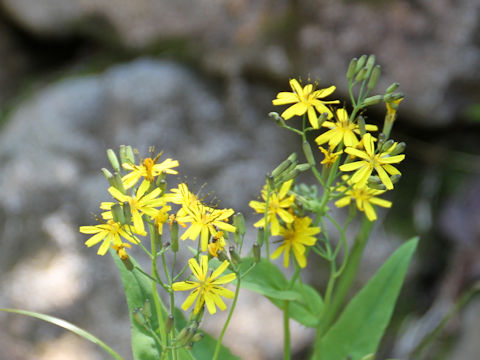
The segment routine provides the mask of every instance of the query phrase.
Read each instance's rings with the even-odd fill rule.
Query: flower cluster
[[[194,312],[198,313],[205,303],[210,313],[215,313],[215,304],[223,311],[226,307],[219,295],[231,298],[232,292],[217,285],[232,282],[236,278],[234,273],[220,277],[230,263],[227,259],[211,276],[207,276],[208,268],[208,257],[200,254],[207,251],[212,256],[217,256],[226,245],[224,233],[236,231],[236,227],[228,222],[234,213],[234,209],[218,209],[206,204],[190,191],[185,182],[167,191],[166,187],[165,174],[177,174],[178,161],[168,158],[160,162],[160,155],[143,159],[137,165],[134,161],[134,155],[130,147],[126,147],[120,153],[122,163],[120,168],[116,156],[112,151],[108,154],[115,171],[114,175],[104,168],[104,172],[111,185],[108,190],[114,201],[102,202],[99,207],[103,211],[98,219],[99,224],[91,226],[80,226],[80,232],[93,235],[84,243],[89,247],[101,243],[97,253],[104,256],[111,247],[123,261],[128,259],[127,248],[131,248],[130,244],[142,245],[142,238],[148,235],[154,239],[160,239],[164,233],[165,224],[169,223],[171,232],[171,244],[160,244],[161,248],[168,247],[174,252],[178,251],[178,239],[198,241],[200,261],[200,266],[196,259],[190,259],[188,263],[193,274],[199,281],[198,283],[190,281],[172,283],[171,288],[175,291],[195,289],[182,306],[185,310],[197,299]],[[180,237],[178,233],[178,225],[185,230]],[[123,169],[125,173],[123,176],[119,176]],[[151,258],[158,255],[150,253]]]

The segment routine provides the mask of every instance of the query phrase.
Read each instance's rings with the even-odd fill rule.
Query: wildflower
[[[162,235],[163,233],[163,224],[169,221],[169,216],[168,211],[170,211],[172,207],[164,205],[161,209],[157,210],[156,214],[152,216],[151,215],[151,219],[154,223],[155,228],[156,227],[159,234]]]
[[[157,188],[147,194],[146,192],[151,185],[147,182],[142,182],[134,197],[127,195],[121,193],[118,189],[111,187],[108,190],[115,199],[122,203],[128,203],[130,207],[133,224],[137,232],[142,235],[146,235],[142,214],[145,214],[152,217],[156,215],[158,211],[157,207],[163,206],[165,203],[165,198],[159,197],[161,190]],[[101,204],[101,209],[109,210],[114,203],[106,202]],[[112,217],[111,211],[102,213],[103,219],[111,219]]]
[[[82,226],[78,229],[81,233],[90,234],[95,234],[86,241],[85,246],[90,247],[102,241],[103,242],[97,252],[98,255],[105,255],[105,254],[113,242],[113,246],[120,246],[123,244],[121,237],[135,244],[139,244],[139,240],[132,234],[134,231],[130,226],[117,223],[112,220],[108,220],[107,223],[104,223],[93,226]]]
[[[324,154],[324,158],[321,162],[321,164],[325,165],[326,167],[330,167],[335,163],[338,158],[343,152],[344,151],[339,151],[334,153],[331,148],[327,150],[322,147],[319,147],[320,151]]]
[[[373,205],[377,205],[382,207],[389,208],[392,206],[392,202],[377,197],[385,192],[385,190],[372,189],[365,185],[359,186],[354,185],[349,187],[342,186],[337,189],[345,194],[345,196],[336,201],[335,205],[340,208],[349,205],[353,199],[355,200],[358,210],[364,212],[369,221],[376,221],[377,216]],[[352,185],[351,181],[346,183]]]
[[[315,108],[319,114],[327,113],[327,118],[331,118],[333,115],[329,108],[324,104],[336,104],[340,102],[338,100],[332,101],[326,101],[318,100],[330,95],[335,91],[336,87],[332,86],[324,89],[314,91],[313,85],[309,84],[302,88],[296,79],[290,79],[290,85],[293,91],[294,92],[281,92],[277,94],[277,98],[272,101],[273,105],[279,105],[294,104],[284,111],[281,115],[286,121],[296,115],[299,116],[303,115],[307,113],[309,121],[313,128],[319,129],[318,118],[315,111]]]
[[[326,121],[323,122],[322,126],[330,128],[330,129],[316,138],[315,140],[318,145],[321,145],[327,142],[331,148],[335,148],[341,141],[345,146],[354,147],[359,143],[356,134],[360,134],[359,125],[349,121],[349,116],[346,110],[342,108],[336,110],[336,122]],[[366,125],[365,128],[368,131],[377,131],[377,126],[373,125]]]
[[[131,248],[131,245],[127,243],[122,243],[120,244],[113,244],[112,247],[117,253],[121,260],[125,260],[128,259],[128,255],[125,249],[126,248]]]
[[[178,171],[171,169],[179,166],[179,162],[177,160],[173,160],[169,158],[160,163],[156,163],[158,160],[161,154],[158,154],[154,159],[150,158],[147,158],[142,161],[140,165],[130,164],[132,163],[126,163],[122,164],[123,168],[130,171],[129,173],[122,177],[122,181],[126,190],[135,185],[141,177],[144,177],[147,182],[153,183],[155,177],[163,173],[170,174],[178,174]]]
[[[218,257],[218,252],[221,252],[224,248],[226,246],[226,242],[224,237],[224,233],[222,231],[218,231],[214,236],[212,242],[208,244],[208,250],[210,254],[214,257]]]
[[[290,253],[292,250],[298,264],[303,269],[306,265],[306,260],[305,253],[306,249],[305,246],[313,246],[317,240],[313,235],[320,233],[320,227],[310,227],[312,220],[308,217],[304,217],[302,218],[296,217],[292,223],[280,228],[279,235],[283,236],[284,239],[282,243],[271,256],[272,259],[276,259],[283,251],[284,255],[284,268],[289,266]]]
[[[286,223],[292,223],[294,220],[294,216],[286,210],[292,206],[294,202],[294,195],[287,196],[288,192],[293,184],[293,179],[283,183],[278,193],[274,192],[271,193],[268,200],[267,223],[271,224],[271,231],[272,235],[278,235],[280,230],[280,224],[277,216],[281,218]],[[249,206],[253,208],[256,212],[265,214],[267,194],[265,187],[262,191],[262,197],[265,202],[253,201],[253,200],[249,202]],[[265,217],[262,218],[253,225],[256,227],[264,227],[265,223]]]
[[[396,117],[396,113],[398,108],[398,104],[403,100],[403,98],[399,98],[390,102],[386,102],[387,113],[386,120],[387,121],[394,122]]]
[[[193,312],[197,315],[205,303],[210,314],[215,314],[217,305],[223,312],[227,307],[220,296],[232,299],[235,293],[219,285],[229,283],[235,279],[236,275],[233,273],[219,277],[229,265],[229,261],[225,261],[209,276],[207,276],[208,268],[208,258],[205,254],[200,257],[200,266],[194,257],[188,261],[189,266],[193,274],[199,281],[186,281],[173,283],[171,288],[175,291],[186,291],[194,289],[183,303],[181,307],[186,311],[197,299]]]
[[[233,209],[213,209],[203,205],[199,201],[187,207],[186,206],[182,207],[185,212],[185,216],[179,216],[177,213],[177,220],[179,224],[184,223],[191,223],[188,229],[182,234],[181,239],[184,240],[188,238],[194,241],[200,236],[201,247],[201,251],[207,251],[209,235],[215,236],[217,233],[217,228],[230,232],[235,232],[236,228],[227,222],[229,217],[233,215],[234,211]]]
[[[382,182],[388,190],[393,189],[393,184],[388,175],[399,175],[401,174],[392,164],[401,162],[405,158],[405,154],[392,156],[390,154],[395,147],[395,145],[383,152],[376,154],[375,152],[374,141],[371,135],[368,133],[363,137],[364,151],[351,147],[346,148],[345,152],[349,154],[360,158],[361,160],[342,165],[339,169],[342,171],[355,171],[351,178],[351,182],[357,186],[362,186],[366,184],[369,177],[375,169]]]

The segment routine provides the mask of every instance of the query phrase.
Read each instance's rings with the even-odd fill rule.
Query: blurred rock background
[[[216,195],[223,206],[243,211],[251,222],[254,217],[246,204],[257,195],[265,174],[295,149],[295,138],[278,128],[266,116],[277,91],[288,90],[288,77],[312,78],[322,86],[337,85],[337,96],[346,100],[345,72],[351,57],[374,53],[383,69],[380,91],[397,80],[405,96],[393,136],[408,143],[407,159],[402,166],[403,178],[392,198],[395,207],[378,222],[359,282],[364,282],[396,246],[412,235],[421,235],[420,247],[379,357],[405,358],[480,275],[480,108],[480,4],[476,0],[341,1],[275,0],[194,0],[115,0],[0,0],[0,283],[0,307],[18,307],[59,316],[89,330],[129,358],[128,316],[119,280],[110,258],[99,258],[92,249],[85,248],[77,226],[91,223],[91,213],[97,210],[99,201],[107,198],[106,183],[98,169],[108,166],[104,150],[129,143],[145,154],[150,144],[181,162],[181,175]],[[0,318],[0,359],[105,359],[101,350],[76,336],[36,320],[1,313]],[[281,351],[281,326],[270,319],[279,315],[269,303],[244,291],[240,299],[241,303],[226,340],[234,352],[246,359],[278,359]],[[423,358],[474,360],[480,350],[479,335],[480,299],[473,299],[449,324]],[[293,332],[297,359],[306,355],[312,334],[298,325]],[[384,109],[380,106],[371,110],[368,120],[380,123]],[[321,287],[323,278],[321,266],[308,276]],[[215,333],[215,321],[205,325]]]

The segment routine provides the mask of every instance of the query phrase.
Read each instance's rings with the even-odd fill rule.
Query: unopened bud
[[[390,175],[390,179],[394,185],[396,183],[401,179],[401,174],[395,174],[391,176]]]
[[[310,166],[315,166],[315,160],[312,152],[311,147],[308,141],[303,141],[302,145],[303,151],[305,155],[307,161]]]
[[[388,88],[387,88],[385,93],[387,94],[391,94],[392,93],[399,87],[399,83],[397,82],[392,83]]]
[[[130,204],[127,202],[125,202],[122,207],[125,221],[125,224],[130,224],[132,223],[132,219],[131,216],[132,216]]]
[[[178,234],[179,229],[177,221],[174,221],[171,226],[171,250],[174,252],[178,252],[179,249]]]
[[[192,342],[194,343],[199,341],[203,339],[204,335],[203,333],[196,333],[191,339]]]
[[[160,196],[164,194],[165,194],[167,186],[167,182],[163,179],[159,179],[161,178],[159,177],[156,182],[157,187],[161,190]],[[162,174],[163,176],[163,173]]]
[[[111,185],[111,179],[113,179],[114,175],[107,169],[106,168],[102,168],[101,170],[104,176]]]
[[[237,265],[241,263],[241,259],[240,257],[233,246],[232,245],[229,249],[230,256],[232,260],[232,264],[233,262],[236,266]]]
[[[357,74],[355,80],[357,82],[364,81],[367,75],[368,69],[367,67],[363,67]]]
[[[328,113],[325,112],[321,114],[318,119],[318,124],[319,128],[321,127],[323,123],[328,117]]]
[[[390,154],[392,156],[400,154],[404,152],[406,148],[406,144],[405,142],[401,142],[396,145],[396,146]]]
[[[174,323],[174,319],[173,315],[169,314],[165,321],[165,331],[168,335],[173,328]],[[187,330],[185,327],[180,333],[177,339],[179,340],[182,335],[182,332],[186,334]]]
[[[143,313],[143,309],[141,308],[136,308],[133,312],[133,317],[136,322],[140,325],[144,326],[145,324],[145,319]]]
[[[369,56],[367,61],[366,63],[366,67],[368,71],[369,75],[371,73],[375,64],[375,59],[376,61],[375,54],[374,56],[373,54]]]
[[[146,299],[144,303],[143,312],[144,315],[148,318],[150,318],[152,315],[151,308],[151,304],[149,299]]]
[[[370,91],[374,89],[380,77],[381,73],[381,69],[380,65],[376,65],[373,69],[367,85],[367,90]]]
[[[258,243],[259,247],[263,247],[262,246],[264,242],[265,234],[265,230],[262,228],[258,228],[257,235],[257,245]]]
[[[348,80],[352,80],[355,75],[356,68],[358,60],[356,59],[358,58],[353,58],[350,62],[347,72],[346,76]]]
[[[356,66],[355,73],[358,73],[365,64],[365,63],[367,59],[367,55],[362,55],[358,60]]]
[[[121,258],[122,262],[127,270],[130,271],[132,271],[134,268],[134,266],[129,257],[128,256],[125,258]]]
[[[134,149],[130,146],[126,146],[126,150],[125,154],[126,156],[127,162],[132,163],[132,164],[135,163],[135,158],[133,150]]]
[[[111,211],[114,222],[116,222],[122,224],[122,225],[126,224],[125,219],[124,213],[122,207],[119,203],[116,203],[111,206]]]
[[[244,217],[242,213],[238,212],[233,217],[233,224],[236,228],[236,232],[241,235],[244,235],[246,231],[245,221]]]
[[[254,244],[253,247],[253,255],[255,263],[256,263],[260,262],[261,258],[261,252],[260,248],[258,244]]]
[[[311,167],[311,165],[306,163],[304,164],[300,164],[295,167],[295,170],[299,172],[303,172],[309,170]]]
[[[362,137],[366,134],[366,128],[365,121],[363,117],[364,116],[358,116],[357,121],[359,127],[360,133]]]
[[[182,345],[187,343],[189,341],[193,334],[190,328],[183,328],[179,334],[177,338],[177,342]]]
[[[383,100],[383,96],[379,95],[375,95],[367,98],[363,101],[363,105],[365,106],[369,106],[374,105],[379,103]]]
[[[382,145],[380,149],[381,152],[385,152],[389,150],[394,144],[395,143],[394,140],[390,139],[386,141],[382,144]]]
[[[275,185],[275,181],[273,177],[273,176],[267,174],[266,177],[266,183],[268,188],[270,188],[270,190],[274,189]]]
[[[112,149],[108,149],[107,152],[107,156],[115,172],[119,172],[120,170],[120,166],[118,160],[118,159],[115,153]]]
[[[274,120],[276,124],[280,127],[285,127],[286,125],[285,120],[276,112],[270,112],[268,115],[270,118]]]

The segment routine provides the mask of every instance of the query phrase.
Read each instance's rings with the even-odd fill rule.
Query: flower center
[[[146,178],[149,182],[153,182],[154,177],[153,174],[153,167],[155,164],[154,160],[153,160],[150,158],[146,158],[145,160],[144,158],[143,164],[146,170]]]

